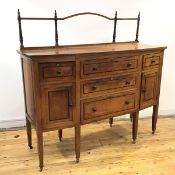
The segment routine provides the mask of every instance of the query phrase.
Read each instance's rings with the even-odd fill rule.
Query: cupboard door
[[[141,109],[154,105],[156,102],[157,91],[158,83],[158,71],[154,71],[156,72],[145,72],[142,74],[142,78],[141,95],[140,107]]]
[[[62,127],[69,125],[74,122],[73,114],[74,102],[75,100],[73,94],[75,93],[74,90],[75,89],[73,83],[72,85],[68,84],[70,85],[55,85],[51,87],[44,88],[43,100],[44,108],[43,106],[44,115],[43,115],[45,123],[45,128]]]

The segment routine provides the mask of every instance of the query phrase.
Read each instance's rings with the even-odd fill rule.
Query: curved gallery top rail
[[[112,20],[114,23],[113,38],[112,42],[116,42],[116,31],[117,21],[122,20],[136,20],[137,22],[136,33],[135,42],[138,42],[139,31],[140,15],[140,11],[137,18],[118,18],[117,15],[117,10],[114,18],[109,17],[98,13],[88,12],[79,13],[75,14],[60,18],[61,17],[57,17],[57,13],[56,10],[53,18],[45,18],[29,17],[21,17],[19,9],[18,10],[18,18],[19,32],[20,48],[24,48],[23,40],[22,27],[21,21],[24,20],[53,20],[55,24],[55,46],[58,46],[58,28],[57,21],[60,20],[64,20],[72,18],[77,16],[86,15],[93,15],[98,16],[104,18],[108,20]]]

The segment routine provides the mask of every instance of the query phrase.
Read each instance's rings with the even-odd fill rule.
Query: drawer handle
[[[58,67],[61,65],[58,63],[55,65]]]
[[[125,103],[127,106],[130,102],[129,101],[125,101]]]
[[[96,108],[92,108],[92,112],[96,112],[97,111]]]
[[[153,60],[152,59],[151,64],[153,64],[157,61]]]
[[[126,85],[130,85],[130,81],[126,81],[125,83]]]
[[[93,71],[97,71],[97,68],[95,67],[92,68]]]
[[[131,67],[131,65],[133,64],[129,63],[128,62],[127,67]]]
[[[62,73],[59,71],[56,72],[58,76],[59,75]]]
[[[145,93],[146,91],[146,89],[142,89],[142,92]]]
[[[95,86],[96,85],[92,86],[92,90],[96,90],[98,88]]]
[[[70,107],[74,106],[73,105],[70,101],[68,105],[70,106],[68,107]]]

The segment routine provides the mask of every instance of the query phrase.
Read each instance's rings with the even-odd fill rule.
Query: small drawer
[[[84,76],[96,74],[104,74],[108,72],[112,72],[115,71],[120,72],[130,70],[136,70],[138,67],[138,56],[133,56],[131,57],[124,57],[110,58],[99,60],[86,61],[82,62],[81,66],[82,76]]]
[[[91,94],[100,93],[104,93],[105,90],[106,92],[106,93],[113,90],[118,90],[120,91],[125,90],[136,87],[137,84],[138,74],[130,74],[126,75],[107,78],[100,79],[89,81],[85,81],[81,83],[81,89],[82,95]]]
[[[146,69],[159,66],[161,62],[161,54],[159,53],[154,53],[152,54],[147,54],[143,56],[143,68]]]
[[[118,95],[114,94],[110,96],[106,97],[100,97],[86,100],[82,101],[81,107],[82,109],[81,117],[82,123],[90,122],[91,121],[102,118],[109,118],[106,116],[113,116],[118,114],[119,113],[124,113],[128,110],[130,110],[135,109],[136,95],[135,93],[131,93],[133,94]]]
[[[44,63],[40,64],[40,79],[43,80],[49,81],[50,80],[57,80],[72,79],[74,77],[75,73],[75,63],[73,62],[59,62],[61,63],[57,62],[59,63]]]

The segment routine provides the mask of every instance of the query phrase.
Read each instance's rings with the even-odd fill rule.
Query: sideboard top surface
[[[144,44],[143,44],[136,42],[127,42],[125,43],[112,43],[96,44],[92,44],[74,45],[67,45],[59,46],[41,47],[26,47],[20,50],[18,50],[18,53],[20,53],[26,56],[31,57],[45,56],[62,55],[80,54],[93,53],[114,52],[133,51],[138,51],[151,50],[158,49],[163,50],[167,48],[165,47],[155,46]]]

